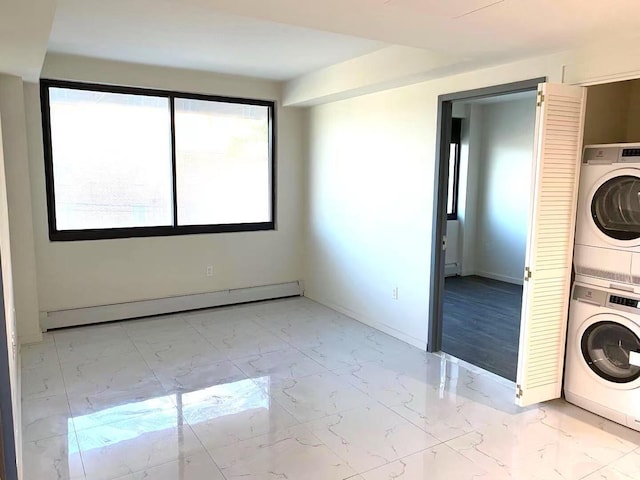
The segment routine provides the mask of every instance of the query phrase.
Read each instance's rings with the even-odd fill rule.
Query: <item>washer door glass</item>
[[[640,378],[640,367],[630,364],[630,351],[640,351],[640,340],[636,334],[628,328],[618,323],[610,321],[602,321],[594,324],[585,330],[581,340],[581,347],[584,358],[591,369],[603,379],[617,383],[628,383]]]
[[[596,191],[592,199],[591,208],[592,217],[598,229],[611,238],[618,240],[634,240],[640,238],[640,178],[629,175],[623,175],[611,179],[603,183]]]

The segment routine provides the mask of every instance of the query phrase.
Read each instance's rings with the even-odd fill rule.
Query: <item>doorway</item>
[[[522,301],[522,286],[528,230],[536,114],[536,90],[545,79],[534,79],[528,81],[448,95],[440,97],[438,158],[439,169],[434,220],[434,244],[442,243],[443,249],[435,249],[432,261],[432,300],[428,351],[441,351],[513,381],[516,380]]]

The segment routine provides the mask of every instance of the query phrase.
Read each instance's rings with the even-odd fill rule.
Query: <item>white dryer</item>
[[[573,287],[570,308],[565,369],[564,390],[567,401],[614,421],[640,431],[640,295],[577,283]]]
[[[635,285],[636,292],[640,293],[640,143],[630,144],[591,145],[585,146],[580,176],[574,257],[576,280],[606,286],[613,284]]]

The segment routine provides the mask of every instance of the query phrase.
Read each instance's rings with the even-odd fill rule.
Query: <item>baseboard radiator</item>
[[[456,263],[452,263],[450,264],[445,264],[445,276],[452,276],[459,275],[459,265]]]
[[[201,309],[219,306],[238,304],[256,301],[275,299],[303,295],[303,290],[300,280],[286,283],[225,290],[213,292],[115,304],[73,309],[43,312],[40,319],[41,327],[44,331],[51,329],[143,317]]]

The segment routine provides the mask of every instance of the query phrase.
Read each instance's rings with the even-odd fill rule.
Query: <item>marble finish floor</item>
[[[23,442],[25,480],[278,480],[391,480],[486,480],[640,479],[640,434],[558,400],[522,410],[513,405],[513,384],[494,375],[439,356],[427,354],[309,300],[296,298],[168,316],[58,331],[45,336],[45,342],[22,348]]]

